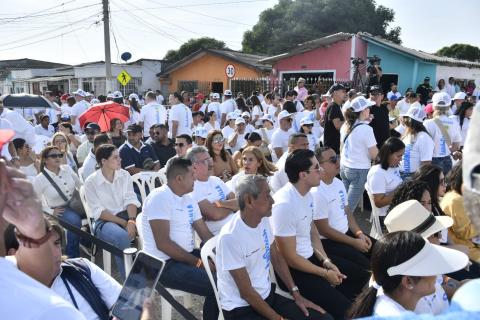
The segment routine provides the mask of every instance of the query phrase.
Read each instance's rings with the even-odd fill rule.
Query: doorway
[[[223,82],[212,82],[211,85],[211,90],[214,94],[215,93],[223,94]]]

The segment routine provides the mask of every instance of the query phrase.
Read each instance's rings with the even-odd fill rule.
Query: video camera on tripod
[[[367,57],[367,58],[369,65],[374,65],[378,63],[379,65],[381,61],[381,58],[376,55],[375,55],[371,57]]]
[[[359,66],[365,63],[363,59],[359,57],[351,57],[351,62],[354,66],[358,68],[358,66]]]

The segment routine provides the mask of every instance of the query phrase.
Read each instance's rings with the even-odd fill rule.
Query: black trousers
[[[270,294],[265,301],[279,314],[283,317],[287,319],[310,320],[329,320],[334,319],[328,314],[321,314],[314,310],[309,309],[309,317],[305,316],[301,310],[294,301],[286,298],[275,293],[275,286],[273,283]],[[249,306],[236,308],[230,311],[223,310],[223,313],[225,320],[261,320],[266,319],[255,311],[250,305]]]
[[[351,307],[351,300],[340,290],[340,286],[336,287],[332,287],[330,283],[324,278],[314,274],[303,272],[289,267],[293,280],[299,289],[301,294],[306,298],[323,308],[336,319],[344,319],[345,312]],[[308,259],[312,263],[318,266],[322,266],[320,262],[314,255]],[[284,290],[288,291],[285,285],[277,274],[277,280],[280,287]],[[341,266],[336,265],[341,269]]]

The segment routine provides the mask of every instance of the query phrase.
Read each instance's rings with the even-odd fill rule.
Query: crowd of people
[[[106,319],[118,296],[126,273],[123,258],[114,257],[119,276],[116,280],[88,260],[80,258],[82,240],[75,232],[62,230],[56,219],[81,229],[83,218],[93,219],[92,234],[122,250],[134,245],[166,263],[159,281],[166,287],[204,296],[203,319],[217,319],[220,311],[225,319],[340,319],[370,316],[399,316],[410,313],[437,315],[446,312],[455,293],[465,282],[480,277],[480,236],[462,203],[462,152],[475,103],[473,95],[441,84],[432,90],[429,77],[416,89],[400,94],[395,83],[386,95],[378,84],[369,88],[367,95],[335,83],[324,95],[308,91],[301,77],[293,91],[253,92],[249,97],[227,90],[222,93],[171,93],[166,101],[160,92],[147,91],[143,96],[133,93],[124,97],[120,91],[98,96],[80,89],[57,97],[51,92],[44,93],[53,108],[26,113],[0,103],[0,130],[15,134],[1,149],[3,217],[9,222],[0,251],[8,256],[0,260],[2,278],[9,277],[8,289],[15,287],[17,281],[40,297],[49,289],[57,302],[44,300],[31,310],[22,310],[25,319],[37,312],[39,319]],[[94,122],[80,124],[79,118],[94,105],[108,100],[128,107],[130,119],[111,118],[107,131]],[[378,219],[379,229],[374,236],[359,223],[359,206],[366,194],[371,201],[373,220]],[[133,176],[159,172],[165,179],[143,199]],[[198,247],[214,237],[217,257],[204,266]],[[205,268],[213,270],[217,283],[211,284]],[[49,311],[39,310],[50,303]],[[219,311],[214,290],[219,295]]]

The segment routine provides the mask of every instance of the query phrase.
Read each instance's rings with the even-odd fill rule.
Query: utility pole
[[[106,86],[105,89],[106,90],[105,94],[106,94],[113,89],[112,84],[111,56],[110,47],[110,42],[109,19],[109,7],[108,0],[102,0],[103,8],[103,15],[104,37],[105,63]]]

